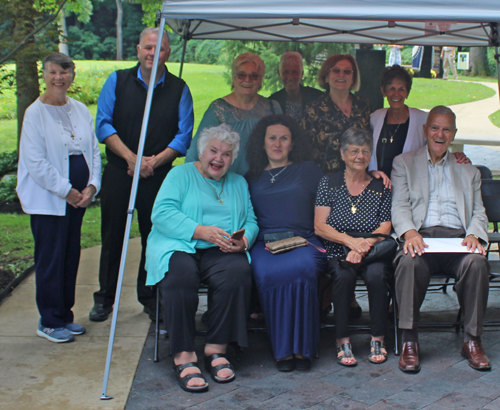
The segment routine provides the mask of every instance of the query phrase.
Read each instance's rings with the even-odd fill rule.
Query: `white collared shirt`
[[[429,179],[429,205],[426,216],[421,227],[424,228],[435,226],[442,226],[459,229],[463,227],[460,218],[455,198],[449,163],[449,158],[450,154],[448,151],[443,158],[435,164],[430,157],[428,150],[426,150]]]

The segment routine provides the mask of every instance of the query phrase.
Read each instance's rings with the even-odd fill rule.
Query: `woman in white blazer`
[[[394,158],[402,153],[417,149],[425,145],[426,141],[424,137],[423,127],[427,119],[427,112],[413,108],[409,108],[404,102],[409,95],[412,85],[412,76],[406,69],[398,65],[394,65],[384,68],[381,75],[381,91],[391,107],[377,110],[371,114],[370,124],[373,131],[373,147],[371,160],[368,169],[372,171],[377,170],[382,172],[390,178],[392,169],[392,163]],[[455,153],[458,162],[469,162],[463,153]]]
[[[35,246],[36,292],[37,305],[41,318],[38,325],[37,335],[57,343],[74,341],[74,336],[85,333],[84,327],[74,323],[72,309],[75,297],[76,278],[80,255],[80,236],[82,221],[85,211],[99,190],[101,177],[101,158],[94,131],[93,119],[85,105],[65,95],[73,82],[75,74],[75,65],[69,57],[61,53],[52,53],[43,60],[43,78],[47,89],[27,110],[24,117],[20,143],[17,192],[24,212],[31,214],[31,225]]]

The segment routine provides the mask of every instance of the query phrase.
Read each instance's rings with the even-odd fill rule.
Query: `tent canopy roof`
[[[497,0],[302,0],[164,0],[161,15],[172,29],[185,37],[195,39],[267,40],[274,41],[328,42],[433,45],[484,46],[499,45],[497,26],[500,21],[500,8]]]

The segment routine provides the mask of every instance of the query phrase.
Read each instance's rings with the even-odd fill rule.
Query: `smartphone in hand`
[[[231,235],[231,239],[237,240],[241,240],[243,238],[245,231],[245,229],[241,229],[236,231]]]

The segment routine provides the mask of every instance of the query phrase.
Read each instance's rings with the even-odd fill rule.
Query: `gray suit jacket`
[[[413,229],[419,231],[427,213],[429,202],[429,176],[427,162],[427,145],[416,150],[399,155],[393,160],[392,181],[393,186],[392,199],[392,224],[399,239],[407,231]],[[467,235],[472,234],[481,238],[484,242],[488,242],[487,229],[488,223],[481,197],[481,182],[479,170],[471,164],[458,164],[452,157],[449,162],[459,216]]]

